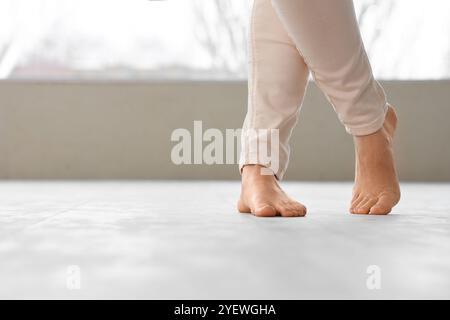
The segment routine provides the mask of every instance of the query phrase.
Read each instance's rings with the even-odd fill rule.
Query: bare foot
[[[397,117],[394,109],[390,106],[383,126],[380,130],[373,134],[365,136],[359,136],[354,138],[356,154],[356,162],[355,185],[353,189],[353,197],[350,208],[350,212],[356,214],[364,214],[385,215],[391,212],[392,208],[400,201],[400,190],[394,160],[392,143],[397,123]]]
[[[238,203],[238,210],[242,213],[251,213],[259,217],[273,217],[279,215],[286,217],[298,217],[305,216],[306,212],[306,207],[290,198],[280,187],[274,175],[261,175],[261,166],[257,165],[248,165],[243,168],[242,175],[242,186],[240,199]]]

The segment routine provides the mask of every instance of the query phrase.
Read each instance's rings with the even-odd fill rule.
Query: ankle
[[[256,164],[252,165],[245,165],[242,170],[242,181],[246,181],[250,180],[251,181],[270,180],[275,179],[274,175],[268,175],[262,174],[262,170],[266,167]]]
[[[356,147],[360,146],[364,146],[367,145],[372,147],[380,143],[387,143],[391,142],[392,138],[387,130],[383,127],[377,131],[376,132],[369,135],[361,136],[355,136],[354,139],[354,143]]]

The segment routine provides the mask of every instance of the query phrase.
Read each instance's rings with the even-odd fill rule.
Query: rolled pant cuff
[[[387,111],[388,111],[389,105],[388,103],[385,103],[381,114],[377,116],[374,120],[367,124],[360,126],[345,126],[347,132],[352,135],[355,136],[360,136],[369,135],[374,133],[381,129],[384,123]]]
[[[239,162],[239,171],[242,176],[242,171],[245,166],[250,165],[259,165],[266,168],[268,170],[270,170],[271,174],[273,174],[277,180],[282,180],[284,176],[286,170],[286,166],[280,166],[280,168],[275,172],[271,169],[269,164],[256,160],[249,160],[252,159],[257,159],[259,158],[255,158],[248,156],[250,157],[246,157]]]

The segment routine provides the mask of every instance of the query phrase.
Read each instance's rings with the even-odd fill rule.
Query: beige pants
[[[240,169],[247,164],[259,164],[270,167],[270,160],[262,159],[251,146],[263,142],[278,144],[278,165],[272,167],[276,176],[281,179],[286,171],[290,153],[289,140],[292,130],[296,123],[306,88],[309,72],[335,109],[336,113],[348,132],[353,135],[366,135],[376,132],[383,124],[387,107],[385,94],[379,83],[374,79],[371,68],[359,31],[352,0],[254,0],[249,39],[249,89],[248,110],[243,129]],[[270,134],[259,129],[277,129],[279,141],[274,142]]]

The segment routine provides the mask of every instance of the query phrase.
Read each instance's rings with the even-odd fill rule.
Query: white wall
[[[170,159],[170,151],[174,144],[170,140],[171,132],[178,127],[192,129],[194,120],[203,120],[204,128],[240,128],[246,107],[246,82],[129,83],[103,83],[99,82],[83,83],[9,82],[0,82],[0,179],[212,179],[235,179],[239,176],[235,165],[189,165],[175,166]],[[387,82],[383,83],[392,103],[397,107],[400,121],[396,148],[401,179],[408,180],[450,181],[450,81],[422,82]],[[353,175],[353,149],[351,140],[339,123],[331,107],[314,85],[310,84],[299,124],[292,137],[293,153],[286,179],[319,180],[351,180]]]

